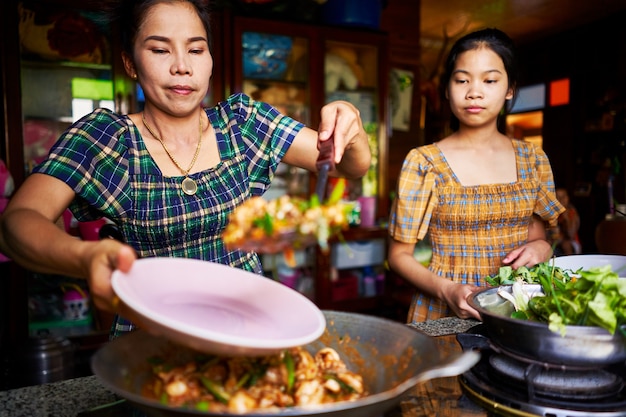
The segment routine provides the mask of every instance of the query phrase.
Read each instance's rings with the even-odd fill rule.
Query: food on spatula
[[[261,253],[276,253],[288,250],[300,249],[318,243],[323,250],[328,248],[328,239],[350,226],[348,220],[351,207],[348,203],[341,201],[339,197],[343,194],[343,186],[337,186],[326,203],[320,204],[316,195],[312,195],[309,200],[286,195],[273,200],[268,201],[260,197],[252,197],[234,210],[229,217],[229,222],[222,235],[225,245],[229,248],[255,251]]]
[[[261,410],[277,410],[284,407],[307,406],[355,400],[367,395],[362,376],[349,370],[337,352],[331,348],[323,348],[313,355],[303,348],[298,347],[285,350],[279,354],[257,357],[224,357],[199,354],[191,360],[163,356],[151,358],[152,377],[143,388],[144,395],[154,398],[167,405],[201,411],[210,411],[214,413],[242,413]]]

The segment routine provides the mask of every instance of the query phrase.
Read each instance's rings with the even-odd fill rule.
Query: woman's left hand
[[[371,157],[367,134],[364,129],[359,110],[353,104],[343,101],[334,101],[324,106],[321,110],[321,120],[318,131],[318,141],[333,140],[335,149],[334,160],[338,166],[338,170],[347,176],[356,177],[364,175],[370,167]]]
[[[282,160],[286,163],[315,172],[320,142],[334,140],[334,152],[333,159],[335,163],[335,170],[332,175],[337,175],[349,178],[360,178],[366,174],[371,164],[371,156],[368,138],[362,123],[359,110],[353,104],[343,101],[335,101],[326,105],[321,109],[319,131],[304,127],[298,134]]]

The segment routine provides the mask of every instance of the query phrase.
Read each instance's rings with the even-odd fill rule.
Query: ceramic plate
[[[310,300],[298,292],[269,278],[220,264],[191,259],[175,258],[146,258],[135,261],[129,273],[115,271],[112,278],[113,289],[121,301],[120,310],[123,315],[151,333],[159,334],[191,348],[211,353],[231,355],[264,355],[274,353],[286,348],[307,344],[321,336],[326,326],[324,315]]]
[[[626,276],[626,256],[617,255],[589,254],[587,255],[576,255],[562,256],[554,258],[554,265],[561,268],[576,271],[579,269],[587,270],[593,267],[600,267],[608,264],[611,265],[612,271],[617,272],[622,277]]]

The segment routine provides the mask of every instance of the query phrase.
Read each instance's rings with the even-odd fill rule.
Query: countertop
[[[118,401],[119,397],[101,385],[95,375],[58,382],[21,388],[0,392],[0,417],[76,417],[80,412]],[[487,416],[486,412],[463,396],[456,378],[438,378],[419,385],[409,393],[397,410],[391,410],[387,417],[449,416]],[[453,335],[464,332],[480,322],[473,320],[464,320],[456,318],[444,318],[427,322],[410,324],[414,328],[436,338],[437,342],[448,352],[461,349]]]

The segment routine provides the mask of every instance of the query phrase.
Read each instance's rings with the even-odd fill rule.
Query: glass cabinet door
[[[359,43],[348,41],[330,39],[325,41],[325,78],[324,87],[326,103],[337,100],[345,100],[356,106],[359,110],[365,129],[368,134],[372,160],[371,166],[368,172],[362,179],[349,181],[349,200],[356,200],[363,197],[376,199],[379,193],[380,153],[380,130],[383,121],[380,114],[382,93],[379,88],[380,72],[379,57],[380,51],[379,44],[367,42]]]
[[[235,51],[240,47],[235,60],[235,91],[240,91],[256,100],[267,102],[277,108],[280,112],[306,124],[311,125],[310,39],[306,33],[299,34],[281,22],[266,23],[245,18],[235,18]],[[309,176],[308,171],[281,163],[270,188],[263,197],[273,199],[285,194],[303,197],[309,196]]]
[[[255,99],[267,102],[276,107],[279,111],[305,123],[309,125],[309,99],[307,78],[308,74],[308,42],[306,38],[251,31],[244,31],[242,35],[243,92]]]
[[[106,21],[94,11],[82,11],[45,2],[31,2],[25,1],[18,4],[20,19],[19,25],[23,128],[25,169],[29,173],[33,166],[45,158],[50,147],[64,130],[73,122],[98,107],[114,108],[114,100],[109,28],[101,23]]]
[[[50,148],[63,132],[75,121],[99,107],[115,110],[113,65],[110,41],[110,28],[98,10],[82,10],[63,3],[24,0],[18,3],[21,95],[24,171],[26,176],[47,157]],[[95,330],[109,330],[99,327],[94,309],[90,306],[86,281],[68,277],[40,274],[26,271],[29,335],[49,334],[55,336],[78,336],[91,333]],[[73,225],[68,212],[59,220],[59,225],[69,232]]]

